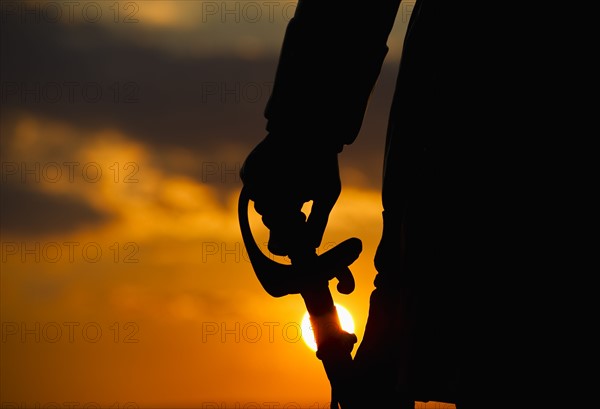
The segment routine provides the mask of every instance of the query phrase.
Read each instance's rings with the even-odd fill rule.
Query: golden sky
[[[219,2],[185,1],[78,2],[80,9],[69,9],[68,2],[3,2],[1,151],[2,171],[0,314],[2,322],[0,400],[5,407],[66,407],[73,406],[135,408],[236,407],[327,407],[330,390],[322,365],[297,333],[305,310],[299,295],[273,299],[260,287],[245,254],[237,222],[237,199],[241,185],[237,172],[249,149],[263,137],[263,113],[283,33],[296,2]],[[351,267],[358,283],[352,295],[339,295],[331,282],[334,299],[353,314],[360,343],[375,271],[372,262],[381,229],[379,185],[386,115],[407,9],[400,13],[389,57],[359,140],[340,157],[344,187],[323,241],[323,249],[354,236],[363,240],[363,254]],[[250,213],[258,243],[266,243],[267,233],[256,214]]]

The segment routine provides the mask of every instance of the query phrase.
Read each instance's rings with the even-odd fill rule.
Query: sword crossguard
[[[286,265],[277,262],[262,253],[253,236],[249,223],[248,212],[250,197],[246,188],[242,188],[238,203],[238,215],[243,241],[256,276],[267,293],[274,297],[279,297],[291,294],[299,294],[309,285],[312,280],[330,280],[334,277],[338,279],[337,290],[343,294],[351,294],[355,288],[354,278],[348,266],[356,260],[362,251],[362,241],[357,238],[351,238],[344,241],[320,255],[316,256],[308,263]]]

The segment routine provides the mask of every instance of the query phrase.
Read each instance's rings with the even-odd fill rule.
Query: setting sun
[[[308,347],[315,351],[317,350],[317,346],[314,337],[308,312],[306,312],[302,320],[301,326],[303,339]],[[349,311],[345,308],[339,304],[335,304],[337,310],[341,325],[343,330],[349,333],[354,333],[355,328],[353,319]]]

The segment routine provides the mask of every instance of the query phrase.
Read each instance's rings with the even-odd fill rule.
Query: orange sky
[[[101,120],[83,120],[68,101],[31,103],[10,92],[5,84],[35,84],[38,72],[31,64],[40,64],[39,76],[49,75],[43,64],[62,64],[50,55],[47,61],[22,62],[31,69],[25,82],[10,70],[3,86],[2,149],[2,192],[17,192],[2,204],[1,315],[2,322],[0,400],[4,406],[42,407],[56,403],[63,406],[164,408],[205,407],[327,407],[330,390],[321,363],[297,333],[305,308],[299,295],[273,299],[260,288],[244,252],[236,217],[237,194],[241,185],[235,171],[260,135],[255,132],[243,141],[219,138],[201,133],[191,147],[180,141],[169,145],[148,136],[145,126],[130,119],[137,113],[150,120],[158,114],[144,105],[110,105]],[[173,56],[175,62],[193,58],[273,59],[277,54],[286,20],[280,12],[256,20],[250,9],[238,9],[238,17],[210,7],[222,2],[181,1],[121,2],[119,16],[103,2],[97,2],[103,13],[94,29],[102,30],[105,42],[116,49],[126,41],[129,48]],[[379,181],[369,177],[369,171],[379,175],[381,161],[355,161],[362,139],[341,160],[343,191],[323,241],[324,248],[353,236],[363,239],[363,254],[351,267],[358,285],[353,295],[339,295],[331,282],[334,299],[353,314],[360,343],[375,271],[372,262],[381,228]],[[91,16],[74,14],[74,22],[65,18],[44,28],[50,31],[71,30],[68,40],[57,38],[56,43],[79,51],[99,44],[78,44]],[[239,133],[249,128],[234,116],[240,104],[229,103],[217,107],[201,105],[198,109],[226,110]],[[254,213],[251,220],[259,243],[266,243],[267,233]],[[14,19],[6,30],[41,29],[37,24]],[[46,2],[32,2],[42,20],[52,18]],[[390,61],[397,57],[401,36],[392,39]],[[135,24],[121,24],[126,14],[139,19]],[[143,82],[141,97],[147,97],[153,86]],[[370,112],[365,119],[384,117],[387,111]],[[119,61],[113,61],[115,73],[106,82],[119,78]],[[97,105],[81,108],[92,119]],[[265,99],[251,106],[259,115]],[[383,148],[383,132],[372,137]],[[161,100],[159,117],[171,102]],[[281,11],[295,2],[280,2]],[[398,31],[407,16],[401,12]],[[175,135],[179,119],[172,120]],[[376,150],[373,157],[381,159],[382,152]],[[48,81],[42,83],[42,90],[48,91]],[[64,85],[65,76],[55,82]]]
[[[101,131],[77,147],[75,130],[63,124],[43,123],[33,118],[20,119],[5,152],[20,169],[36,169],[36,164],[60,164],[40,167],[39,184],[34,173],[25,173],[25,183],[51,195],[75,197],[112,216],[111,221],[91,227],[84,226],[68,234],[36,236],[3,235],[2,268],[2,317],[3,321],[2,366],[3,401],[57,401],[63,399],[102,401],[108,396],[115,401],[134,401],[146,405],[176,404],[181,405],[217,400],[238,401],[324,401],[329,391],[320,363],[296,333],[305,309],[299,295],[274,300],[260,288],[242,247],[236,216],[237,194],[233,194],[224,205],[217,201],[214,189],[197,181],[163,173],[154,163],[154,153],[115,131]],[[354,235],[364,240],[365,250],[353,267],[357,280],[357,291],[348,297],[336,293],[336,300],[354,313],[359,337],[364,323],[368,296],[374,275],[371,263],[380,223],[379,192],[346,187],[332,215],[330,226],[322,244],[325,248]],[[68,156],[102,170],[102,177],[90,176],[76,168],[72,182],[66,171],[60,179],[55,170],[68,168],[58,160],[49,159],[56,143],[71,151]],[[112,164],[135,163],[135,183],[115,182]],[[266,243],[266,232],[253,212],[251,217],[259,243]],[[21,180],[22,174],[4,173],[5,181]],[[97,327],[103,331],[96,343]]]
[[[114,216],[112,221],[66,234],[37,237],[3,235],[2,268],[2,389],[4,402],[53,402],[65,400],[105,402],[107,398],[120,402],[134,401],[143,407],[195,404],[223,400],[235,402],[260,401],[298,402],[323,401],[328,395],[328,387],[320,363],[302,341],[296,332],[305,309],[298,295],[273,300],[260,287],[243,250],[237,223],[235,194],[224,205],[219,203],[212,188],[190,179],[166,174],[152,164],[155,153],[127,140],[127,136],[105,130],[70,153],[82,163],[93,163],[103,170],[101,179],[92,182],[77,172],[73,180],[41,171],[39,184],[32,173],[26,182],[52,195],[72,195]],[[335,211],[323,246],[329,246],[354,234],[366,241],[363,256],[354,267],[359,289],[351,296],[336,295],[336,300],[354,312],[359,336],[374,272],[370,264],[377,233],[379,205],[377,193],[347,187]],[[47,163],[53,144],[76,145],[69,138],[77,133],[62,124],[41,123],[32,118],[19,120],[9,155],[20,166]],[[135,163],[139,169],[134,183],[116,182],[109,168],[114,163]],[[253,213],[253,222],[259,242],[266,242],[266,234]],[[16,176],[4,173],[6,181]],[[96,341],[97,328],[103,332]]]

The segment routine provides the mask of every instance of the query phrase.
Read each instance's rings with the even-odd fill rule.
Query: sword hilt
[[[246,188],[242,188],[238,203],[238,215],[242,238],[254,271],[263,288],[273,297],[279,297],[290,294],[299,294],[316,282],[324,280],[329,281],[334,277],[338,279],[337,289],[340,293],[349,294],[354,291],[355,285],[354,278],[348,266],[357,259],[362,250],[362,241],[357,238],[351,238],[344,241],[320,255],[316,255],[309,257],[294,257],[291,265],[281,264],[268,257],[261,251],[254,238],[249,224],[248,213],[250,198]]]
[[[338,280],[337,288],[340,293],[349,294],[355,289],[355,282],[349,267],[358,257],[362,250],[362,242],[357,238],[348,239],[320,255],[315,254],[314,249],[296,249],[290,256],[293,264],[289,265],[278,263],[263,254],[253,237],[248,218],[248,210],[250,197],[246,189],[242,188],[238,204],[238,216],[243,240],[254,271],[263,288],[273,297],[279,297],[290,294],[301,294],[308,310],[317,345],[317,356],[322,362],[332,388],[332,397],[331,408],[337,408],[343,397],[347,396],[352,387],[351,379],[353,371],[351,351],[357,340],[356,335],[348,333],[342,330],[334,303],[327,282],[335,276]]]

